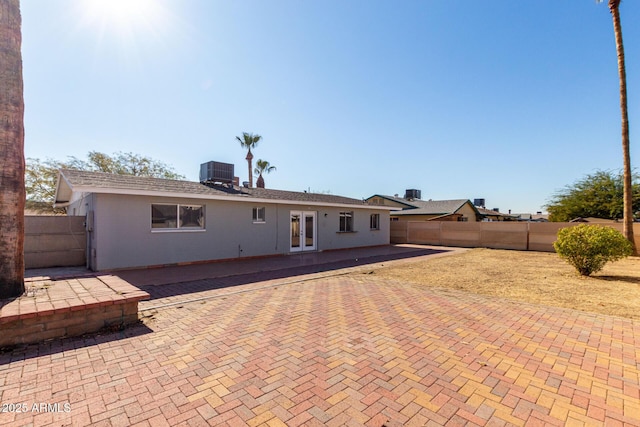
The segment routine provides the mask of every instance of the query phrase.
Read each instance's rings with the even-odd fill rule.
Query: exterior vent
[[[226,163],[211,161],[201,164],[200,171],[200,183],[218,183],[231,184],[234,180],[234,165]]]
[[[405,199],[409,200],[412,199],[421,199],[421,190],[413,189],[407,189],[405,192]]]
[[[473,203],[475,207],[480,207],[484,208],[485,206],[485,199],[483,198],[476,198]]]

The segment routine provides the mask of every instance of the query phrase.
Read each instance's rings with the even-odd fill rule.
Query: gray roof
[[[479,207],[476,206],[476,208],[481,215],[486,216],[500,216],[512,218],[517,218],[517,215],[507,214],[502,213],[498,211],[490,210],[485,208]]]
[[[454,200],[435,200],[431,201],[413,200],[406,203],[416,207],[414,208],[409,208],[398,212],[394,212],[394,215],[442,215],[456,213],[464,204],[468,202],[468,199],[458,199]]]
[[[61,204],[70,201],[74,192],[99,193],[166,196],[228,200],[275,201],[293,203],[302,203],[318,205],[357,205],[377,209],[381,208],[365,204],[362,200],[329,194],[324,194],[231,186],[216,185],[212,186],[205,185],[198,182],[113,174],[98,172],[61,169],[56,195],[56,203]]]
[[[417,199],[407,199],[382,195],[375,195],[392,201],[406,205],[408,207],[400,211],[395,211],[392,215],[443,215],[455,213],[466,203],[470,201],[467,199],[441,200],[431,200],[425,201]]]

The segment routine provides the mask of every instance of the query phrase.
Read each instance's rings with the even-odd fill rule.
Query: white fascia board
[[[71,188],[73,192],[107,194],[147,196],[156,197],[165,197],[208,200],[218,200],[236,202],[243,202],[273,204],[296,205],[301,205],[325,207],[333,207],[352,208],[389,211],[400,209],[391,207],[362,204],[354,204],[326,203],[314,201],[301,201],[278,199],[270,199],[258,198],[247,196],[222,196],[206,194],[178,193],[174,192],[128,189],[105,188],[99,187],[90,187],[76,186]]]
[[[65,203],[70,201],[73,196],[74,191],[72,187],[62,173],[58,172],[56,187],[55,199],[54,203]],[[68,200],[60,200],[61,196],[62,197]]]

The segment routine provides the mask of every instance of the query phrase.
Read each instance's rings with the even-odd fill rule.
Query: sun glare
[[[156,12],[153,0],[85,0],[88,11],[94,18],[121,27],[125,27],[135,25],[149,18]]]
[[[82,0],[80,4],[82,9],[81,25],[98,33],[102,42],[108,39],[115,39],[126,45],[133,45],[140,44],[141,40],[153,38],[157,39],[162,37],[168,26],[168,14],[160,0]]]

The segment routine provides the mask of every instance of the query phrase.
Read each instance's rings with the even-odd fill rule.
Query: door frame
[[[291,210],[289,217],[289,234],[290,252],[294,252],[313,251],[317,250],[317,211],[313,211]],[[296,215],[299,219],[299,225],[298,236],[299,242],[298,246],[294,246],[294,224],[293,220]],[[312,223],[312,228],[311,232],[312,236],[311,244],[307,245],[306,241],[307,237],[307,230],[306,223],[307,219],[311,219]]]

